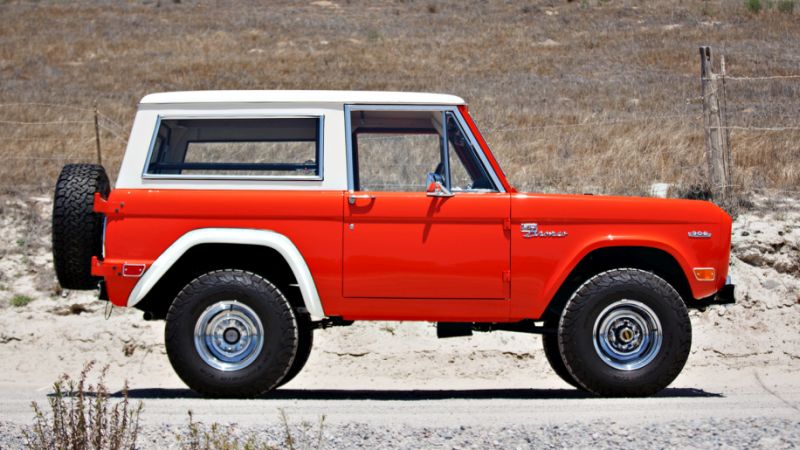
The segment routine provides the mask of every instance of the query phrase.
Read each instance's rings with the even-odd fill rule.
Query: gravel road
[[[186,428],[188,410],[193,411],[195,419],[205,424],[216,422],[232,426],[225,431],[241,437],[256,433],[264,441],[282,445],[286,435],[280,412],[286,413],[297,448],[316,448],[322,416],[322,448],[421,448],[640,447],[675,447],[792,448],[800,445],[800,381],[793,380],[792,371],[721,370],[708,367],[689,370],[676,381],[675,385],[652,399],[610,399],[594,398],[568,388],[549,374],[533,383],[534,387],[483,387],[472,389],[421,388],[397,389],[320,389],[290,386],[274,393],[271,398],[248,400],[210,400],[200,398],[185,388],[141,388],[130,391],[133,398],[144,402],[143,429],[139,444],[144,448],[179,447],[177,436]],[[23,445],[19,427],[31,421],[30,401],[45,402],[49,389],[2,384],[0,388],[0,446],[13,448]]]

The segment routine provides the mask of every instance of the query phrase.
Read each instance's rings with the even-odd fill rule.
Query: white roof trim
[[[461,105],[466,103],[461,97],[445,94],[405,92],[371,91],[341,91],[287,90],[221,90],[217,91],[192,91],[157,93],[146,95],[139,104],[174,104],[197,103],[328,103],[348,104],[410,104],[433,105]]]

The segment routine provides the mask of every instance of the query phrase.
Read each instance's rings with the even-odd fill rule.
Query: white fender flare
[[[203,228],[188,232],[179,238],[156,259],[137,283],[128,298],[127,306],[134,306],[143,299],[171,267],[192,247],[202,244],[232,244],[255,245],[271,248],[279,252],[284,258],[293,272],[308,312],[315,319],[321,319],[325,316],[317,290],[309,269],[302,255],[293,243],[284,235],[267,230],[230,228]]]

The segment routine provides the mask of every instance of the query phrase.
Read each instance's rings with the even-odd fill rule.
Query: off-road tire
[[[207,273],[193,280],[182,289],[171,305],[166,317],[165,340],[168,357],[176,373],[190,388],[204,395],[214,397],[254,397],[270,391],[284,378],[292,365],[298,347],[298,325],[290,304],[283,294],[271,283],[257,274],[240,270],[226,269]],[[254,311],[263,325],[264,339],[263,347],[251,364],[239,370],[231,371],[220,370],[205,362],[195,346],[194,333],[196,323],[206,309],[215,303],[232,300],[242,303]]]
[[[558,342],[563,361],[569,373],[582,387],[596,395],[614,397],[629,397],[648,396],[659,392],[671,383],[682,370],[690,352],[691,344],[691,325],[685,305],[677,291],[667,282],[653,273],[631,268],[622,268],[604,272],[593,277],[580,286],[567,303],[561,315],[558,328]],[[636,301],[650,308],[660,322],[662,333],[661,346],[651,361],[642,367],[632,370],[621,370],[606,363],[598,354],[593,333],[596,320],[605,308],[623,299]]]
[[[93,256],[102,256],[103,216],[93,211],[95,193],[99,193],[103,198],[107,198],[110,189],[107,174],[102,166],[93,164],[69,164],[63,168],[56,183],[52,218],[52,243],[54,264],[58,281],[63,288],[78,290],[89,290],[97,288],[99,278],[91,276],[91,260]]]
[[[564,381],[573,387],[583,390],[583,387],[577,383],[567,369],[561,356],[558,344],[558,338],[557,334],[550,333],[542,334],[542,340],[543,348],[546,358],[554,372]]]
[[[283,378],[275,387],[283,386],[292,380],[299,374],[306,364],[312,351],[313,343],[314,331],[310,316],[306,313],[294,313],[298,323],[298,345],[294,360],[289,370]]]

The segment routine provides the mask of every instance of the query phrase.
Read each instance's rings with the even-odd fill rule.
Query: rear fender
[[[324,318],[325,314],[314,282],[307,264],[296,246],[284,235],[269,230],[228,228],[204,228],[187,232],[166,249],[150,266],[131,292],[128,298],[127,306],[133,306],[140,302],[169,270],[189,249],[202,244],[237,244],[262,246],[270,248],[278,252],[286,261],[294,274],[306,308],[311,316],[316,319]]]

